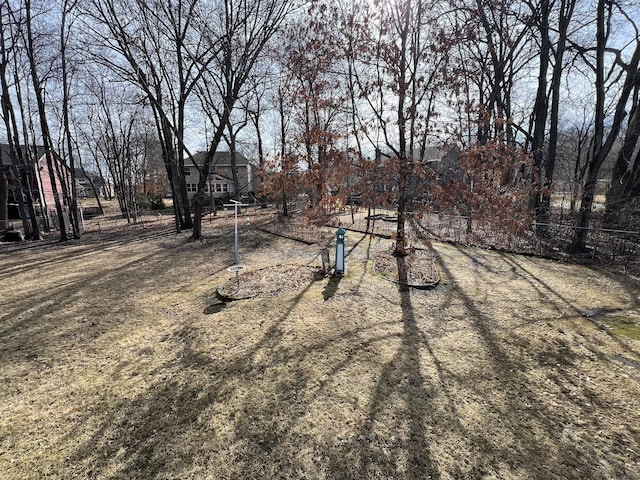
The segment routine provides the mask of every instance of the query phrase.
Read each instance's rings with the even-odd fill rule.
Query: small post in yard
[[[322,262],[322,270],[323,274],[328,274],[330,271],[330,266],[331,268],[330,262],[329,251],[327,248],[323,248],[320,253]]]
[[[231,199],[232,204],[225,204],[224,207],[234,207],[235,226],[234,249],[234,265],[239,265],[238,238],[238,208],[241,207],[249,206],[238,201]]]
[[[345,236],[345,230],[341,227],[339,227],[336,233],[336,246],[335,269],[335,273],[339,275],[344,275],[346,271],[345,264],[345,246],[344,242]]]
[[[234,253],[234,265],[228,268],[227,271],[235,272],[236,276],[236,291],[240,290],[239,289],[239,273],[246,267],[239,264],[238,237],[238,208],[244,206],[248,206],[239,202],[235,200],[230,200],[233,204],[224,204],[225,207],[234,207],[235,224]]]

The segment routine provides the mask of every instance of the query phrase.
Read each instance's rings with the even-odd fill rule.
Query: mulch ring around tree
[[[224,301],[238,300],[259,297],[273,297],[300,290],[307,286],[312,282],[325,278],[321,268],[314,266],[294,264],[280,264],[246,272],[239,272],[237,276],[235,274],[217,288],[217,295]]]
[[[436,268],[435,262],[438,256],[433,250],[417,249],[408,255],[403,257],[395,257],[391,251],[382,251],[374,254],[374,273],[381,275],[385,279],[401,284],[416,288],[432,288],[438,285],[440,277]],[[401,273],[401,268],[405,269],[406,275]]]

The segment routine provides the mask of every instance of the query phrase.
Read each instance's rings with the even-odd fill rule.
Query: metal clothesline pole
[[[230,199],[231,204],[224,204],[225,207],[234,207],[234,218],[235,222],[234,233],[234,265],[239,265],[238,235],[238,207],[248,207],[248,204],[243,204],[236,200]]]

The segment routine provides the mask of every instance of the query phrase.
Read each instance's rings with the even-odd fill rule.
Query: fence
[[[600,228],[587,228],[586,256],[590,256],[592,261],[598,258],[615,262],[627,259],[640,259],[640,231]],[[539,248],[543,254],[546,247],[547,251],[550,244],[554,248],[559,248],[566,251],[570,244],[577,227],[571,225],[548,223],[550,224],[538,224],[547,227],[547,237],[541,239],[536,237],[539,244]],[[535,223],[532,228],[532,234],[535,230]]]
[[[476,220],[469,222],[469,217],[437,214],[411,214],[406,225],[406,231],[410,241],[425,238],[462,244],[555,258],[565,258],[577,226],[558,223],[544,224],[548,233],[543,237],[536,235],[536,229],[540,224],[533,223],[520,234],[515,236],[490,223]],[[587,251],[578,258],[582,260],[640,264],[640,231],[599,228],[589,228],[586,241]],[[378,210],[369,216],[364,211],[342,212],[337,216],[337,221],[351,229],[392,238],[397,228],[397,219],[393,210]]]

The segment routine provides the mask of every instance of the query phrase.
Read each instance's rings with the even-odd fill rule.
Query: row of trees
[[[201,237],[202,202],[196,202],[192,218],[185,178],[185,157],[194,160],[186,136],[205,123],[210,133],[205,161],[195,166],[200,171],[197,199],[203,199],[208,174],[215,154],[225,140],[233,146],[239,127],[234,115],[255,87],[254,74],[270,41],[297,4],[287,0],[175,1],[111,0],[43,2],[1,0],[1,10],[3,48],[2,52],[3,118],[15,161],[29,163],[20,157],[21,145],[38,143],[48,152],[58,151],[74,173],[77,159],[92,159],[110,173],[123,212],[135,211],[134,179],[140,156],[144,157],[150,144],[159,145],[174,204],[177,230],[193,229],[193,238]],[[75,212],[75,193],[55,194],[56,201],[62,240],[67,238],[63,205]],[[142,154],[138,147],[141,136],[148,137],[151,124],[155,142],[145,142]],[[31,236],[38,238],[36,214],[33,210]],[[50,128],[55,123],[57,131]]]
[[[609,225],[620,225],[640,192],[638,146],[640,131],[638,108],[640,47],[634,2],[562,0],[355,0],[351,2],[280,0],[106,0],[45,2],[1,0],[3,120],[18,160],[20,145],[38,143],[61,153],[71,167],[88,159],[109,167],[123,211],[131,208],[135,159],[147,154],[138,139],[152,136],[159,148],[173,197],[177,230],[192,229],[194,239],[201,236],[202,200],[191,213],[184,172],[185,157],[193,159],[192,148],[206,138],[206,159],[196,167],[201,176],[196,199],[203,200],[214,153],[251,137],[271,194],[279,194],[286,207],[289,193],[302,189],[308,194],[310,215],[319,215],[356,193],[367,206],[392,201],[398,211],[396,254],[406,254],[405,219],[421,204],[474,217],[483,216],[514,230],[527,225],[528,214],[535,218],[539,235],[545,235],[558,165],[570,164],[571,180],[581,185],[572,251],[583,251],[603,164],[614,157],[606,214]],[[439,146],[457,166],[435,175],[429,146]],[[62,192],[65,202],[73,208],[74,192]]]
[[[54,137],[51,131],[46,99],[48,81],[53,72],[48,58],[41,56],[43,39],[40,19],[34,16],[31,0],[27,0],[17,8],[12,2],[4,1],[0,3],[0,84],[2,88],[2,114],[6,137],[11,153],[14,175],[18,178],[19,192],[18,199],[22,212],[23,224],[27,235],[33,238],[41,238],[40,226],[38,222],[35,202],[31,190],[35,173],[28,166],[34,164],[37,150],[25,147],[36,143],[43,146],[49,176],[53,179],[64,177],[54,156]],[[76,213],[74,187],[64,180],[59,183],[51,182],[58,222],[63,240],[67,239],[66,219],[63,213],[63,202],[68,203]],[[63,12],[58,31],[49,30],[49,39],[54,39],[64,57],[66,47],[67,19]],[[63,114],[58,146],[70,145],[68,117]],[[66,61],[60,63],[62,83],[62,103],[66,105],[68,100]],[[79,225],[77,215],[71,215],[71,222],[74,236],[79,236]],[[68,159],[70,166],[74,168],[74,157],[71,152]]]
[[[528,227],[527,212],[535,217],[538,235],[545,235],[550,219],[552,195],[557,166],[572,165],[570,178],[581,185],[572,252],[584,251],[597,187],[606,160],[614,164],[607,197],[606,223],[619,227],[640,193],[638,112],[640,42],[635,21],[639,13],[634,3],[599,1],[592,3],[575,0],[504,1],[468,1],[397,0],[355,2],[346,7],[327,2],[311,10],[308,29],[297,28],[282,67],[286,69],[290,108],[299,114],[287,145],[298,147],[296,168],[302,163],[308,183],[334,182],[336,165],[355,168],[358,176],[367,178],[380,166],[362,160],[367,145],[383,150],[390,157],[384,168],[395,181],[394,202],[399,213],[396,253],[403,254],[406,245],[403,221],[409,200],[416,196],[415,179],[429,191],[432,206],[471,216],[481,214],[496,220],[496,212],[520,222],[501,221],[506,225]],[[458,174],[429,182],[425,154],[428,145],[443,145],[458,152]]]

